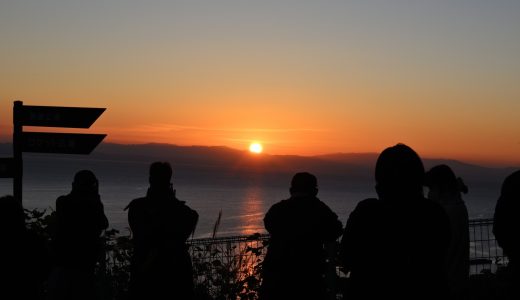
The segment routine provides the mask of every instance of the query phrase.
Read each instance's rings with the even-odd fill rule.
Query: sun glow
[[[253,153],[259,154],[260,153],[263,151],[263,146],[259,143],[251,143],[249,147],[249,151]]]

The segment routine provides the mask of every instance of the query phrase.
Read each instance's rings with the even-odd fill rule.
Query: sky
[[[215,1],[53,0],[0,0],[0,141],[10,141],[12,131],[12,106],[15,99],[27,105],[106,107],[106,111],[90,129],[72,132],[107,133],[106,143],[168,143],[182,145],[221,145],[245,150],[253,140],[263,143],[265,153],[309,155],[343,152],[378,152],[399,142],[407,144],[426,157],[449,158],[495,165],[520,165],[520,0],[449,0],[423,1],[419,0],[309,1],[266,0],[260,1]]]

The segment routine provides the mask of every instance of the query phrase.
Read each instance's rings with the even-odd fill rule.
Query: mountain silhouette
[[[95,168],[99,166],[111,170],[118,174],[124,173],[128,170],[137,174],[146,173],[146,168],[151,161],[171,161],[175,173],[180,174],[184,172],[211,174],[218,172],[223,172],[241,177],[245,174],[270,174],[277,177],[284,178],[289,174],[304,170],[332,179],[339,184],[355,187],[361,182],[372,182],[374,168],[378,153],[338,153],[314,156],[253,154],[246,150],[239,150],[222,146],[181,146],[170,144],[122,144],[102,143],[89,156],[53,154],[24,153],[24,171],[26,175],[37,174],[48,171],[50,166],[60,177],[62,173],[66,181],[70,173],[80,168]],[[426,168],[440,164],[447,164],[470,185],[477,186],[482,183],[491,184],[498,187],[505,176],[516,168],[491,168],[448,159],[422,158]],[[12,145],[7,143],[0,143],[0,155],[6,157],[12,155]]]

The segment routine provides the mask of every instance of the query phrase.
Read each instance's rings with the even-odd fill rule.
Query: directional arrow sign
[[[21,125],[31,126],[54,127],[81,128],[89,128],[105,110],[105,108],[93,108],[71,107],[39,106],[25,106],[25,105],[20,108],[18,115],[16,116],[21,123]]]
[[[87,134],[65,133],[55,133],[33,132],[23,132],[21,138],[22,152],[56,153],[75,154],[89,154],[106,136],[106,134]]]
[[[13,158],[0,158],[0,178],[10,178],[14,177],[14,162]]]

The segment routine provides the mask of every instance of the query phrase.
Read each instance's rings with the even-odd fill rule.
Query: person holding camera
[[[81,170],[76,173],[72,185],[72,189],[69,194],[58,197],[56,201],[56,218],[55,231],[52,238],[51,246],[54,263],[54,267],[51,273],[48,284],[48,299],[98,299],[98,294],[95,275],[96,265],[103,259],[104,247],[101,237],[102,232],[108,227],[108,220],[104,212],[104,208],[98,190],[98,180],[93,172],[89,170]]]
[[[155,162],[150,165],[149,178],[150,186],[146,196],[132,200],[128,206],[128,219],[133,239],[134,251],[131,260],[131,270],[130,289],[131,299],[193,299],[194,295],[193,286],[193,273],[191,260],[186,242],[190,235],[194,232],[198,219],[198,213],[176,197],[176,192],[171,185],[172,169],[168,162]]]

